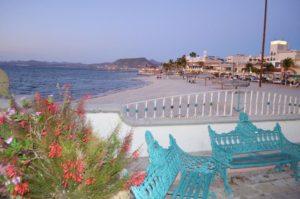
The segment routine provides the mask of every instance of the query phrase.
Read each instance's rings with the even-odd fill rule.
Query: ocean
[[[45,67],[15,66],[8,67],[0,66],[7,74],[9,76],[10,84],[10,92],[17,96],[28,96],[38,92],[43,96],[53,95],[56,100],[62,99],[63,89],[64,85],[69,85],[73,99],[78,99],[83,96],[87,95],[96,96],[100,96],[110,92],[115,92],[133,88],[137,88],[142,86],[146,83],[140,79],[136,79],[138,73],[134,72],[116,72],[104,71],[93,69],[74,68],[56,67]]]

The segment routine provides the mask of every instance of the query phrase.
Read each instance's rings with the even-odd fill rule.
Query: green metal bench
[[[209,186],[215,175],[215,165],[213,160],[211,157],[201,156],[192,156],[183,151],[177,144],[175,139],[170,134],[170,146],[166,149],[162,148],[148,130],[145,135],[149,154],[149,164],[147,170],[147,176],[146,176],[143,184],[131,187],[132,192],[137,199],[162,199],[169,195],[173,198],[201,198],[205,199],[209,197],[216,198],[214,193],[209,191]],[[175,179],[180,172],[180,180],[177,186],[172,190]]]
[[[218,134],[208,126],[212,149],[212,155],[216,162],[218,171],[223,179],[225,191],[230,195],[232,194],[232,190],[227,181],[227,168],[234,169],[266,166],[275,165],[277,170],[281,171],[283,166],[289,164],[291,165],[291,169],[294,171],[296,180],[299,180],[299,173],[298,162],[300,159],[300,145],[292,143],[286,139],[282,132],[278,122],[273,130],[265,130],[257,128],[248,118],[247,114],[241,112],[239,118],[236,128],[232,132]]]

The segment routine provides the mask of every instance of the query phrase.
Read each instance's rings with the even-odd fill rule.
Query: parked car
[[[282,84],[282,82],[281,78],[273,78],[272,83],[275,84]]]
[[[259,78],[258,78],[254,76],[250,76],[250,81],[253,82],[259,82]]]

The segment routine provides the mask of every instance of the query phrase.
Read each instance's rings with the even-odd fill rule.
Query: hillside
[[[159,62],[152,60],[151,61],[145,58],[127,58],[123,59],[119,59],[111,63],[108,62],[104,63],[84,64],[80,63],[58,62],[54,62],[38,61],[34,60],[24,61],[0,61],[0,65],[9,66],[21,66],[42,67],[61,67],[82,68],[96,68],[102,70],[116,70],[135,71],[143,67],[148,66],[158,66]]]

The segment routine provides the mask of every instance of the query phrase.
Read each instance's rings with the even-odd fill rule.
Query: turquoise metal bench
[[[265,130],[257,128],[248,118],[247,114],[243,113],[240,113],[239,120],[235,129],[231,132],[218,134],[208,126],[212,149],[212,155],[217,164],[217,169],[223,179],[225,191],[230,195],[232,194],[232,190],[227,181],[228,174],[227,173],[227,168],[234,169],[275,165],[277,170],[281,171],[284,165],[290,164],[297,180],[299,179],[299,173],[298,162],[300,159],[300,145],[292,143],[286,139],[282,133],[280,125],[277,123],[273,130]]]
[[[131,187],[132,192],[137,199],[162,199],[169,195],[173,198],[201,198],[205,199],[209,197],[216,198],[214,193],[209,191],[209,186],[215,175],[215,163],[211,157],[201,156],[192,156],[183,151],[177,144],[175,139],[170,134],[170,145],[167,150],[160,146],[148,130],[145,135],[149,154],[149,164],[147,170],[147,176],[146,176],[143,184]],[[177,186],[173,185],[176,178],[180,172],[180,180]],[[175,187],[174,190],[171,189]]]

